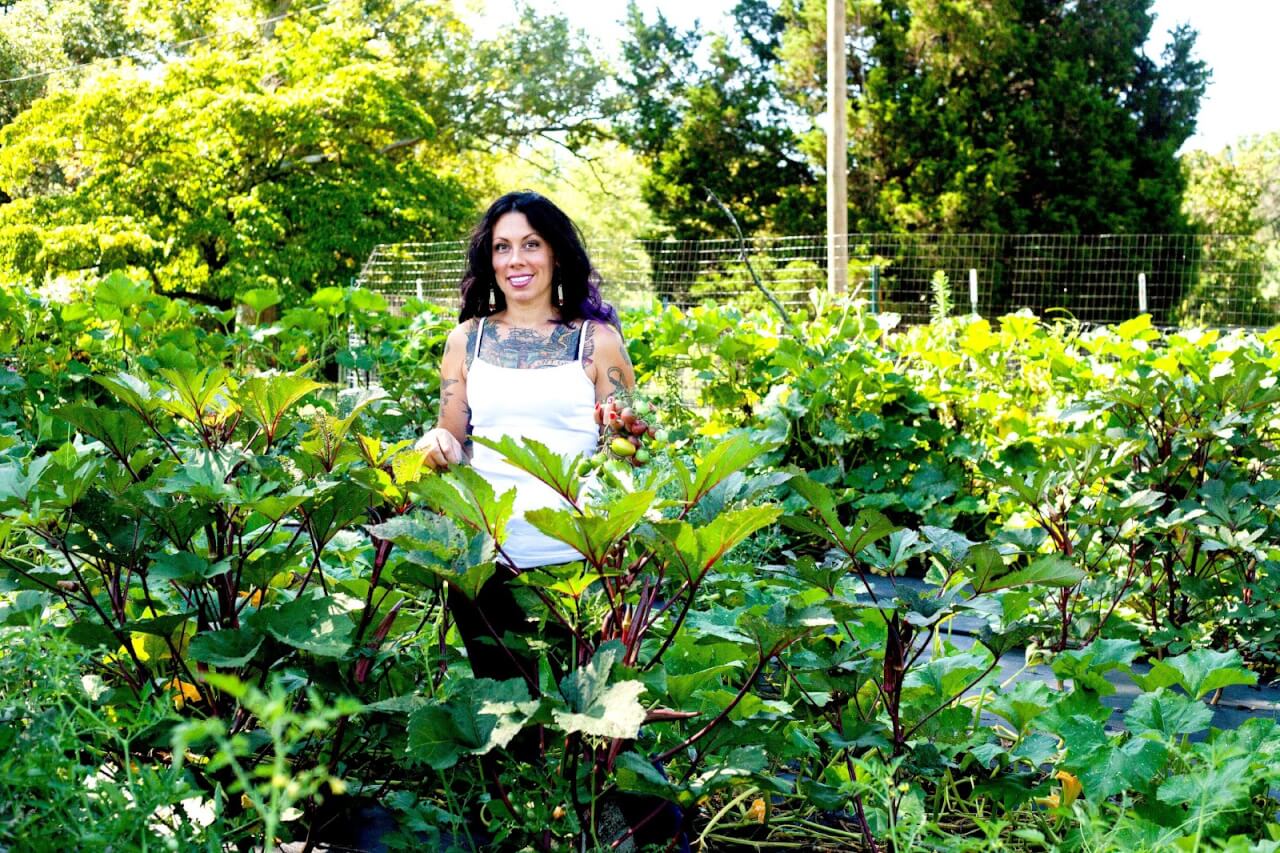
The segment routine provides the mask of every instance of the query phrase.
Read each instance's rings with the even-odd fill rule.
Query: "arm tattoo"
[[[477,323],[474,319],[469,322],[466,338],[465,366],[469,369],[476,350],[475,343],[477,328]]]
[[[594,324],[587,324],[584,331],[585,339],[582,343],[582,361],[584,368],[592,363],[592,357],[594,353],[595,346],[594,333]]]
[[[576,360],[577,344],[576,326],[567,324],[558,324],[547,334],[539,330],[503,327],[496,323],[486,323],[481,344],[487,354],[487,359],[499,366],[520,369],[552,367]]]
[[[443,379],[440,384],[441,400],[440,408],[442,412],[449,403],[450,399],[454,396],[454,392],[450,390],[452,386],[457,384],[459,380],[455,379]]]
[[[625,388],[623,372],[621,368],[616,366],[608,368],[606,376],[608,380],[613,386],[613,394],[616,398],[624,393]]]

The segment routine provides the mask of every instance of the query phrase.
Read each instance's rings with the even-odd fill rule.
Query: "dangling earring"
[[[489,311],[492,312],[496,310],[496,291],[497,289],[496,284],[489,289],[488,303]]]
[[[557,269],[554,283],[555,285],[553,305],[558,308],[563,306],[564,299],[562,284]]]

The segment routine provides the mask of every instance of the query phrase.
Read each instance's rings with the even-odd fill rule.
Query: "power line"
[[[100,63],[126,59],[135,59],[150,56],[159,56],[163,51],[180,49],[199,43],[212,40],[230,33],[216,32],[143,50],[132,51],[109,57],[102,57],[86,62],[57,68],[34,72],[10,78],[0,79],[0,85],[15,83],[49,76],[60,73],[73,71]],[[259,29],[269,26],[296,15],[329,8],[341,0],[329,0],[301,9],[294,9],[258,21],[255,26]]]

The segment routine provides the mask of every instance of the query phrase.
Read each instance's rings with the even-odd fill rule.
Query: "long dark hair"
[[[602,300],[600,293],[601,278],[590,262],[580,230],[564,212],[544,196],[528,190],[505,194],[492,203],[472,233],[467,254],[467,263],[460,287],[461,297],[460,322],[476,317],[483,317],[505,310],[505,297],[496,285],[492,261],[493,230],[498,219],[511,211],[524,214],[535,231],[549,243],[556,264],[555,277],[563,289],[563,304],[557,306],[563,322],[586,318],[620,326],[615,308]],[[490,293],[495,293],[495,307],[491,310],[489,305]]]

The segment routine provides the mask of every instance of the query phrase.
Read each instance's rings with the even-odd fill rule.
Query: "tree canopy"
[[[793,105],[781,98],[776,71],[784,19],[764,0],[742,0],[735,9],[737,32],[731,36],[715,35],[705,40],[695,31],[681,33],[660,15],[650,24],[633,1],[628,12],[629,39],[623,48],[626,65],[621,84],[631,106],[618,123],[619,136],[645,158],[651,172],[644,186],[644,199],[676,237],[687,238],[726,234],[730,224],[708,196],[708,189],[727,202],[745,230],[779,233],[814,232],[822,227],[824,189],[799,146]]]
[[[526,17],[491,41],[479,42],[444,4],[336,2],[316,10],[224,0],[197,4],[200,21],[186,4],[154,0],[154,36],[171,45],[159,63],[118,63],[46,92],[0,132],[0,272],[36,283],[52,275],[102,272],[124,266],[144,269],[160,290],[205,294],[222,303],[246,288],[272,286],[303,291],[351,277],[375,242],[457,236],[474,217],[476,202],[465,181],[467,157],[551,133],[570,146],[598,137],[604,72],[564,21]],[[218,37],[192,41],[191,31],[217,32]]]
[[[1186,228],[1179,204],[1185,183],[1175,152],[1191,134],[1209,72],[1193,55],[1195,33],[1180,27],[1158,63],[1142,53],[1153,23],[1150,0],[984,0],[847,0],[848,32],[851,227],[856,230],[989,231],[1172,231]],[[712,38],[700,66],[698,35],[676,33],[661,20],[647,25],[632,11],[632,36],[627,48],[634,104],[629,138],[652,162],[649,196],[658,214],[676,231],[690,231],[688,205],[701,183],[711,182],[757,230],[781,222],[820,222],[822,198],[813,189],[823,171],[821,116],[825,109],[825,0],[744,0],[736,7],[734,40]],[[778,204],[797,200],[816,209],[777,215]],[[658,81],[669,70],[674,83]]]

